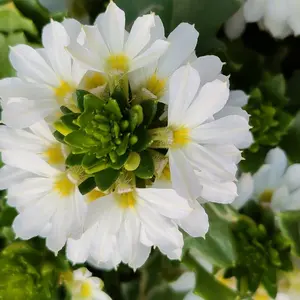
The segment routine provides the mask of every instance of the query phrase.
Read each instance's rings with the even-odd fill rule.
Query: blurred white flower
[[[97,277],[92,277],[92,273],[88,269],[84,268],[80,268],[75,270],[71,276],[65,280],[67,287],[71,294],[71,299],[74,300],[112,300],[103,290],[104,284],[102,280]]]
[[[269,204],[274,211],[300,210],[300,164],[295,164],[288,166],[287,158],[283,150],[276,148],[268,152],[265,162],[256,173],[252,176],[248,173],[241,174],[238,184],[238,196],[232,204],[235,208],[239,209],[250,199],[264,203]]]
[[[230,39],[238,38],[244,30],[246,23],[258,22],[261,28],[270,32],[273,37],[282,39],[292,34],[296,36],[300,34],[300,2],[297,0],[246,0],[242,7],[229,19],[225,25],[225,32]]]

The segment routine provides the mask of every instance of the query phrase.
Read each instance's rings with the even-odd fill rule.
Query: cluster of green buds
[[[254,142],[250,148],[251,153],[259,151],[260,146],[275,147],[278,145],[281,140],[282,136],[286,134],[290,123],[293,117],[283,109],[288,102],[286,95],[285,79],[280,75],[273,76],[273,75],[267,73],[264,74],[264,78],[258,87],[252,90],[248,103],[244,108],[251,116],[249,122],[252,127],[251,131],[252,131],[254,138]]]
[[[153,100],[144,100],[139,104],[133,104],[133,102],[121,88],[117,88],[111,93],[106,93],[99,97],[82,90],[76,90],[76,109],[62,106],[61,110],[63,114],[54,124],[57,131],[53,134],[58,140],[68,146],[70,153],[66,159],[66,165],[70,168],[78,168],[80,175],[80,183],[79,188],[82,194],[86,194],[97,186],[102,191],[114,190],[116,186],[121,186],[120,181],[128,183],[133,186],[145,186],[145,182],[154,178],[155,166],[152,154],[153,150],[149,149],[153,141],[148,129],[155,128],[156,124],[161,125],[162,123],[159,119],[164,109],[164,105]]]
[[[232,230],[236,242],[237,258],[236,266],[226,270],[225,277],[229,278],[233,276],[237,278],[238,289],[242,295],[249,290],[253,295],[261,284],[265,287],[270,297],[275,298],[277,293],[277,275],[279,271],[290,271],[293,269],[291,257],[291,244],[277,227],[275,223],[275,218],[271,210],[253,202],[251,202],[242,210],[242,214],[237,222],[233,223]]]

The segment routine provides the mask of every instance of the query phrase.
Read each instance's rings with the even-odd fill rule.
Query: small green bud
[[[138,122],[137,126],[139,126],[143,121],[144,116],[143,115],[143,110],[141,105],[134,105],[132,108],[133,111],[137,112],[138,116]]]
[[[104,108],[105,108],[105,110],[112,113],[118,120],[122,119],[122,117],[123,117],[119,106],[117,101],[114,99],[109,99],[107,103]]]
[[[118,156],[116,152],[114,151],[113,151],[109,153],[109,156],[112,163],[114,163],[118,160]]]
[[[127,120],[123,120],[122,122],[121,120],[120,126],[122,131],[125,131],[129,126],[129,121]]]
[[[128,171],[133,171],[137,169],[140,163],[141,159],[139,154],[135,152],[131,152],[125,164],[124,163],[124,168]]]
[[[131,136],[129,141],[130,145],[133,145],[137,143],[138,141],[138,137],[135,135],[133,135]]]
[[[114,122],[113,123],[112,131],[115,137],[118,138],[120,133],[120,125],[119,127],[118,123]]]
[[[130,133],[129,133],[125,135],[121,143],[118,147],[116,151],[119,156],[123,155],[126,152],[128,145]]]

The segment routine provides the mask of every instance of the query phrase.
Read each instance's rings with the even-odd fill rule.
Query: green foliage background
[[[155,249],[146,264],[135,272],[122,264],[117,271],[104,271],[88,266],[94,275],[104,279],[106,292],[115,300],[137,300],[184,299],[188,291],[176,293],[169,284],[190,269],[196,273],[195,293],[207,300],[217,300],[250,299],[259,285],[263,285],[271,297],[275,297],[277,290],[277,275],[279,270],[289,271],[292,267],[290,259],[290,253],[296,256],[300,256],[300,212],[287,212],[276,215],[261,207],[249,207],[243,211],[238,212],[229,207],[207,203],[205,207],[210,219],[210,229],[205,239],[186,237],[182,262],[170,261]],[[249,25],[241,38],[233,42],[228,40],[223,33],[222,25],[242,5],[242,0],[117,0],[115,1],[126,13],[128,27],[139,15],[152,11],[160,15],[164,23],[167,35],[180,23],[187,22],[195,25],[200,34],[196,55],[214,54],[219,56],[226,64],[223,70],[224,74],[231,74],[230,81],[232,89],[242,89],[251,96],[245,109],[252,115],[250,121],[255,142],[244,154],[245,159],[240,166],[242,172],[255,172],[263,162],[268,150],[277,146],[285,150],[292,164],[300,161],[300,38],[290,37],[282,41],[274,40],[268,33],[260,31],[256,24]],[[16,212],[5,204],[5,191],[0,193],[0,299],[66,299],[70,297],[60,281],[61,273],[80,266],[72,266],[66,261],[63,251],[56,257],[46,249],[43,240],[37,238],[27,242],[16,239],[11,229],[11,225]],[[41,30],[52,19],[60,21],[65,16],[74,17],[85,23],[93,22],[97,15],[105,10],[106,0],[69,0],[63,5],[61,0],[13,0],[0,0],[0,78],[9,77],[16,75],[8,60],[9,47],[23,42],[37,48],[41,47]],[[235,276],[238,280],[237,291],[230,289],[219,282],[214,275],[206,270],[191,253],[191,249],[213,265],[215,272],[221,269],[226,270],[225,277]]]

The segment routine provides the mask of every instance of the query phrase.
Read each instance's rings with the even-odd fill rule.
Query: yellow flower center
[[[67,197],[74,193],[75,185],[68,177],[66,174],[60,175],[54,183],[54,190],[62,197]]]
[[[82,297],[91,297],[92,295],[92,289],[91,284],[87,282],[83,282],[81,286],[80,295]]]
[[[167,164],[163,170],[161,175],[160,178],[160,179],[164,180],[171,181],[171,176],[169,164],[168,162]]]
[[[129,57],[123,54],[117,54],[115,55],[111,55],[107,58],[106,65],[106,66],[109,71],[113,71],[126,72],[129,70]]]
[[[62,164],[64,161],[64,157],[61,148],[59,144],[54,144],[47,148],[47,149],[44,153],[44,154],[47,158],[48,163],[50,164],[54,164],[54,165],[58,164]]]
[[[100,86],[103,86],[106,82],[106,78],[100,73],[95,72],[90,76],[85,76],[83,80],[85,82],[83,82],[85,89],[90,90],[91,90]]]
[[[136,200],[133,192],[127,192],[129,193],[125,193],[119,194],[117,195],[118,201],[121,207],[124,208],[133,208],[135,206],[136,202]]]
[[[188,128],[184,127],[181,127],[174,130],[173,131],[173,139],[172,146],[175,147],[180,147],[184,146],[189,143],[190,139],[190,131]]]
[[[147,90],[148,90],[158,98],[162,96],[164,92],[166,84],[166,79],[159,79],[155,73],[147,80],[146,86]]]
[[[259,197],[259,201],[263,203],[271,203],[272,198],[273,194],[273,190],[271,189],[267,189],[263,191]]]
[[[87,202],[89,202],[89,203],[94,201],[101,197],[105,196],[107,195],[102,192],[98,190],[95,189],[93,190],[87,194]]]
[[[68,104],[68,99],[75,90],[75,87],[71,85],[67,82],[62,80],[59,87],[58,87],[54,89],[58,104],[61,105]]]

